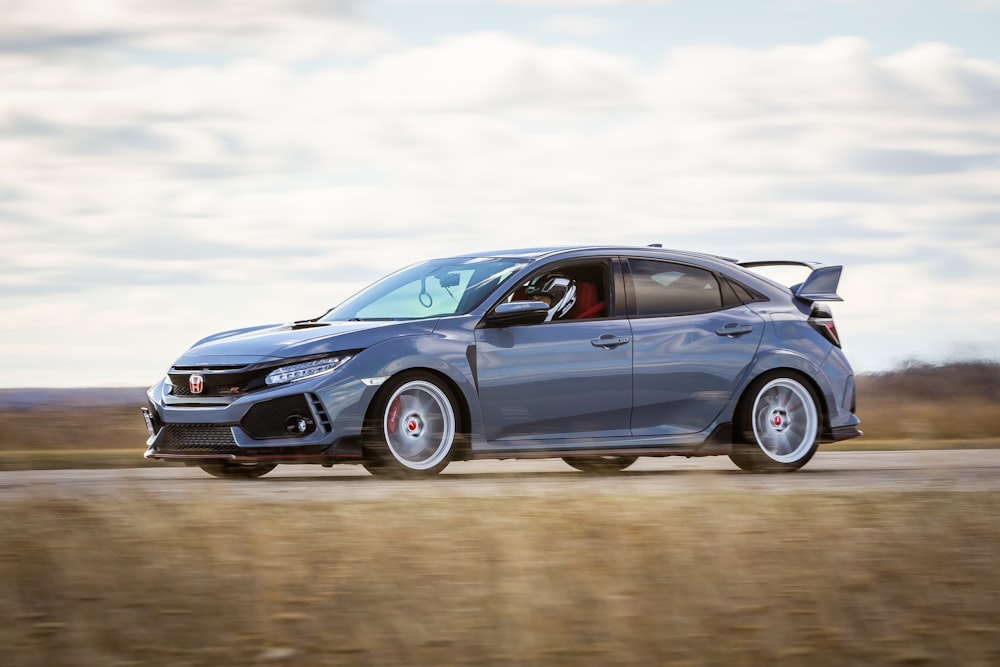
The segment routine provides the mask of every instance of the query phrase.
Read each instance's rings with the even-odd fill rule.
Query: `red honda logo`
[[[191,375],[189,378],[189,389],[192,394],[198,394],[202,393],[204,386],[204,380],[203,376],[199,375]]]

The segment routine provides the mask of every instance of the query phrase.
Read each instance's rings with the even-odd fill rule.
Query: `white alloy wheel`
[[[776,472],[797,470],[809,461],[817,449],[822,418],[821,407],[812,388],[793,371],[774,371],[756,379],[746,391],[737,409],[734,421],[735,431],[731,460],[743,470]]]
[[[444,390],[435,383],[424,379],[415,379],[403,383],[393,391],[384,405],[381,421],[382,433],[388,452],[399,466],[412,471],[435,472],[447,462],[451,454],[456,434],[456,416],[452,400]]]
[[[811,452],[816,442],[819,420],[817,408],[810,392],[800,383],[790,378],[777,378],[764,385],[755,398],[752,410],[752,426],[755,440],[763,453],[775,462],[786,464],[795,463]]]

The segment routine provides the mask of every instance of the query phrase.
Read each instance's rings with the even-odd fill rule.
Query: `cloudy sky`
[[[836,315],[846,350],[859,371],[880,370],[910,359],[1000,358],[1000,39],[1000,0],[761,0],[757,2],[670,0],[4,0],[0,31],[0,387],[150,385],[195,339],[217,330],[316,316],[377,277],[414,260],[474,250],[549,244],[652,243],[749,259],[793,258],[846,265]]]

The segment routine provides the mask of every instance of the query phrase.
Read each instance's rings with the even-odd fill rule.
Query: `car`
[[[561,458],[580,472],[611,473],[625,469],[639,457],[727,455],[743,471],[794,471],[808,462],[820,444],[859,436],[854,380],[828,302],[841,300],[837,293],[842,267],[796,261],[747,262],[706,254],[653,247],[562,247],[478,253],[420,262],[385,277],[317,318],[218,332],[193,344],[148,391],[148,406],[142,409],[149,435],[145,457],[193,464],[218,477],[255,478],[282,464],[359,463],[376,476],[434,476],[452,461],[479,459]],[[797,265],[809,270],[803,282],[789,287],[763,276],[762,266]]]

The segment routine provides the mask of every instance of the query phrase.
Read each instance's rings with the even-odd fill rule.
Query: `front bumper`
[[[227,403],[204,404],[191,400],[178,400],[162,382],[148,392],[149,406],[141,409],[149,433],[145,458],[194,462],[212,460],[323,463],[362,458],[361,437],[366,397],[373,389],[355,378],[343,378],[334,383],[304,382],[241,396]]]
[[[837,442],[862,436],[863,432],[854,425],[850,425],[831,428],[831,438],[833,442]]]

